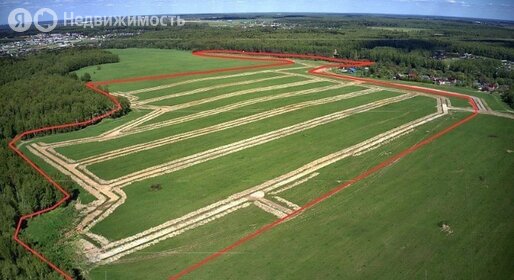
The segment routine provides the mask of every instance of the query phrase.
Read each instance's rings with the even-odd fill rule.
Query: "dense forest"
[[[512,69],[514,62],[514,29],[507,27],[469,21],[409,18],[392,18],[353,16],[321,16],[317,17],[288,17],[272,19],[254,18],[239,21],[235,23],[223,25],[189,23],[180,27],[155,28],[137,29],[127,27],[122,30],[137,35],[129,37],[117,38],[103,42],[101,47],[110,48],[145,47],[170,48],[189,50],[204,49],[233,49],[253,51],[267,51],[316,54],[331,56],[337,49],[337,56],[354,59],[370,59],[376,62],[373,68],[357,74],[377,78],[390,79],[406,75],[408,80],[433,83],[437,80],[452,81],[452,85],[478,89],[494,88],[495,93],[501,95],[506,102],[513,106],[514,73]],[[91,33],[102,33],[107,31],[101,29],[85,31]]]
[[[108,99],[85,88],[83,82],[69,72],[85,66],[118,61],[118,57],[108,52],[94,49],[71,49],[65,51],[43,52],[20,59],[4,59],[0,61],[1,80],[0,85],[0,168],[0,279],[61,279],[56,273],[29,253],[12,239],[16,224],[20,216],[52,205],[60,198],[60,194],[48,183],[7,147],[7,143],[13,136],[26,130],[54,124],[58,124],[87,119],[94,115],[102,113],[113,107]],[[74,208],[63,206],[62,210],[69,221],[53,224],[52,229],[39,238],[45,238],[44,242],[23,235],[24,240],[51,257],[58,266],[75,273],[75,277],[80,278],[80,272],[76,269],[78,260],[73,250],[63,251],[60,237],[73,226]],[[51,175],[63,184],[66,189],[76,197],[78,190],[75,185],[57,173]],[[128,110],[128,102],[124,100],[124,113]]]

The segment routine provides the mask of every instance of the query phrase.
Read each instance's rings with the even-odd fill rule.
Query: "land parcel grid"
[[[226,224],[232,229],[231,216],[237,224],[232,236],[243,234],[275,218],[281,218],[296,210],[318,190],[307,188],[304,198],[295,189],[323,177],[325,187],[337,185],[345,178],[336,172],[320,177],[322,171],[334,165],[344,165],[353,158],[365,156],[378,159],[389,153],[384,147],[398,147],[421,138],[441,125],[467,115],[448,111],[449,99],[408,90],[393,90],[355,81],[336,80],[308,74],[309,65],[298,63],[278,67],[219,73],[204,73],[196,75],[121,83],[115,93],[129,98],[138,115],[116,126],[109,124],[108,129],[99,129],[97,135],[85,134],[81,137],[64,137],[61,142],[55,136],[28,141],[23,148],[55,168],[65,173],[96,197],[94,201],[80,206],[84,214],[78,228],[85,236],[81,242],[90,261],[99,267],[93,274],[107,264],[119,267],[138,259],[168,259],[168,253],[162,251],[174,252],[174,244],[196,247],[189,238],[200,235],[215,224]],[[374,161],[370,160],[356,165],[365,169]],[[249,221],[256,221],[244,225],[247,215]],[[227,245],[221,239],[219,248]],[[182,263],[191,263],[188,256]]]

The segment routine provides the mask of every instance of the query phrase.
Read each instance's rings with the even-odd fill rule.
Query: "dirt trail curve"
[[[62,160],[63,156],[56,153],[51,147],[39,145],[38,143],[31,144],[29,147],[34,150],[34,154],[41,155],[43,160],[69,175],[81,185],[85,184],[88,185],[88,190],[94,189],[95,197],[102,193],[108,197],[108,201],[102,201],[109,205],[102,205],[103,211],[93,211],[87,215],[80,224],[80,229],[87,230],[113,212],[115,208],[123,203],[125,199],[119,199],[115,193],[121,193],[120,188],[137,181],[142,180],[176,171],[210,160],[245,149],[271,141],[321,125],[344,118],[351,115],[367,111],[410,98],[415,95],[410,94],[406,94],[401,96],[380,100],[374,102],[320,117],[240,141],[185,157],[124,176],[120,178],[108,181],[104,181],[85,169],[85,165],[80,165],[76,163],[69,163],[69,160]],[[377,89],[370,89],[364,91],[348,94],[348,98],[371,93]],[[322,103],[326,100],[321,99],[316,101],[310,101],[313,103]],[[180,141],[185,139],[178,137],[174,141]],[[144,145],[139,148],[144,149]],[[337,96],[334,98],[342,98]]]
[[[221,217],[243,207],[248,202],[254,200],[256,205],[280,217],[290,214],[297,207],[286,204],[285,206],[277,205],[264,198],[267,193],[274,195],[304,182],[313,176],[317,170],[348,157],[361,154],[377,148],[384,144],[409,132],[417,127],[447,114],[442,108],[440,99],[438,102],[438,112],[410,122],[366,140],[353,146],[338,151],[311,162],[297,169],[261,184],[238,193],[220,201],[173,220],[167,222],[130,237],[110,243],[90,255],[93,262],[106,263],[113,262],[121,257],[154,244]],[[257,192],[261,193],[258,198],[252,197]],[[287,206],[294,208],[291,211]]]
[[[262,120],[313,106],[326,104],[373,93],[380,90],[374,88],[369,90],[358,91],[353,93],[345,94],[309,101],[289,105],[275,109],[258,113],[245,117],[199,129],[178,134],[163,138],[140,144],[133,145],[82,159],[76,162],[82,165],[88,165],[138,152],[177,142],[211,133],[228,129]]]
[[[70,198],[68,193],[44,171],[40,168],[18,149],[17,144],[24,138],[46,131],[52,131],[72,127],[83,127],[94,123],[120,110],[122,105],[113,96],[97,87],[102,85],[164,79],[176,77],[234,71],[274,67],[288,65],[294,63],[287,58],[316,59],[334,63],[311,69],[309,73],[316,75],[368,83],[382,86],[412,90],[432,94],[447,96],[452,96],[468,100],[474,109],[471,115],[455,123],[421,142],[394,156],[375,167],[366,171],[349,182],[338,187],[328,193],[293,211],[285,216],[247,236],[230,246],[221,250],[196,264],[183,270],[171,278],[177,279],[211,261],[242,244],[256,237],[265,231],[269,230],[278,225],[326,199],[351,184],[366,177],[397,160],[409,154],[449,132],[476,116],[478,110],[473,100],[463,95],[402,85],[368,79],[352,77],[345,77],[334,74],[328,74],[324,69],[335,66],[366,66],[372,63],[367,61],[354,61],[309,55],[285,54],[211,50],[192,52],[197,56],[247,60],[263,62],[269,62],[265,64],[218,69],[199,71],[122,79],[92,83],[88,83],[87,87],[99,94],[105,95],[116,105],[113,109],[106,113],[86,121],[53,126],[27,131],[18,135],[9,143],[9,147],[63,194],[63,198],[50,207],[33,213],[22,216],[18,222],[13,239],[65,278],[73,279],[68,273],[59,268],[39,252],[33,249],[19,238],[21,227],[24,222],[33,217],[53,210]]]
[[[92,203],[79,207],[86,214],[80,223],[78,229],[85,232],[88,236],[102,244],[104,240],[99,236],[86,232],[92,226],[114,211],[120,205],[124,203],[126,197],[123,191],[117,188],[112,188],[94,181],[77,169],[78,164],[71,160],[56,152],[53,147],[57,147],[62,146],[62,142],[56,142],[51,144],[35,143],[28,145],[30,150],[57,169],[68,175],[80,185],[96,196],[98,199]],[[338,96],[296,104],[279,108],[276,110],[289,109],[294,110],[299,109],[305,106],[312,106],[344,99],[351,98],[371,93],[377,90],[375,87],[367,90],[344,94]],[[336,89],[351,85],[353,83],[340,82],[335,85],[294,92],[290,92],[271,96],[272,97],[277,97],[294,96],[304,94]],[[185,137],[174,138],[176,142],[186,139],[188,135],[193,137],[196,135],[186,133]],[[248,100],[250,101],[255,100],[259,101],[259,98]],[[101,141],[102,137],[98,137],[98,141]],[[267,112],[262,112],[258,114],[264,114]],[[95,139],[91,137],[87,139]]]
[[[340,65],[334,64],[327,64],[308,71],[313,74],[335,78],[359,81],[381,86],[404,89],[408,89],[425,93],[443,96],[450,96],[467,100],[473,108],[472,114],[454,123],[440,131],[426,138],[422,141],[392,156],[375,166],[365,171],[348,181],[334,188],[328,192],[310,201],[293,212],[282,218],[280,218],[271,223],[267,224],[253,232],[245,236],[226,247],[185,268],[177,273],[169,277],[170,280],[179,279],[215,260],[242,245],[258,237],[262,234],[295,217],[301,213],[311,208],[335,195],[344,189],[386,167],[391,165],[395,162],[443,136],[460,126],[472,120],[478,113],[478,109],[474,101],[470,97],[460,94],[456,94],[449,92],[433,91],[429,89],[422,89],[420,90],[416,88],[394,83],[378,81],[372,79],[360,78],[329,73],[325,70]],[[279,53],[277,56],[284,55]]]
[[[405,94],[400,96],[380,100],[370,103],[316,118],[273,131],[250,138],[239,141],[182,158],[148,168],[111,180],[103,180],[92,173],[83,166],[79,165],[77,168],[95,181],[102,185],[108,185],[110,188],[115,187],[121,187],[139,181],[173,172],[216,158],[259,145],[309,129],[348,117],[352,115],[364,112],[414,97],[410,95]]]
[[[267,90],[274,90],[314,83],[316,80],[305,81],[285,84],[263,88],[258,88],[250,90],[238,91],[227,94],[184,103],[173,106],[160,106],[156,108],[150,113],[142,117],[124,124],[111,130],[103,133],[99,136],[68,140],[56,143],[52,143],[47,145],[55,148],[73,145],[90,142],[104,141],[133,134],[138,133],[173,125],[217,114],[225,112],[246,106],[259,103],[293,96],[313,93],[326,90],[334,89],[345,86],[349,86],[355,84],[350,82],[342,83],[338,83],[335,85],[298,91],[255,98],[238,102],[221,107],[188,115],[181,117],[142,126],[140,125],[165,113],[191,107],[197,105],[235,96],[260,92]],[[143,107],[146,105],[138,105],[132,107]]]

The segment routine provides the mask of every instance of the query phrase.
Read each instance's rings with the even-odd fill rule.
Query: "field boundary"
[[[34,217],[51,211],[67,202],[70,197],[69,193],[23,153],[16,145],[19,141],[28,136],[33,136],[50,131],[57,131],[68,128],[84,127],[95,123],[114,114],[122,109],[121,105],[116,98],[108,92],[101,89],[101,85],[137,82],[172,78],[186,76],[211,74],[215,73],[275,67],[288,65],[296,63],[289,58],[317,60],[327,61],[332,63],[309,70],[309,74],[356,81],[394,88],[420,91],[425,93],[459,98],[467,100],[473,108],[472,114],[413,146],[391,157],[385,161],[321,196],[300,207],[300,208],[240,239],[231,245],[184,269],[177,274],[170,277],[170,279],[178,279],[265,232],[290,219],[334,195],[343,189],[365,178],[442,136],[475,117],[478,113],[478,108],[473,99],[467,95],[438,90],[355,77],[345,76],[327,72],[326,70],[333,67],[362,67],[372,65],[372,61],[357,61],[312,55],[263,52],[251,52],[228,50],[202,50],[191,53],[196,56],[214,58],[269,62],[271,63],[236,67],[223,68],[200,71],[192,71],[150,76],[134,77],[96,82],[88,82],[85,86],[98,94],[105,95],[115,106],[107,112],[87,120],[25,131],[15,136],[9,143],[9,147],[64,196],[50,207],[21,216],[17,224],[13,239],[23,247],[66,279],[73,279],[71,275],[55,265],[41,253],[32,248],[18,237],[26,221]]]
[[[473,119],[478,113],[478,108],[473,98],[465,95],[438,90],[434,90],[413,86],[404,85],[371,79],[340,75],[327,72],[327,69],[335,67],[342,67],[339,63],[319,66],[308,71],[310,74],[348,80],[359,81],[386,87],[420,91],[425,93],[459,98],[467,100],[473,108],[472,114],[464,118],[414,145],[390,157],[384,161],[363,172],[346,182],[334,188],[322,195],[312,200],[290,213],[270,223],[263,226],[226,247],[210,255],[198,262],[169,277],[170,280],[175,280],[179,279],[209,263],[264,233],[293,218],[331,197],[348,187],[391,165],[397,161],[450,132],[459,126]],[[253,55],[269,55],[269,53],[264,54],[258,53],[250,53]],[[277,58],[283,55],[278,53]]]

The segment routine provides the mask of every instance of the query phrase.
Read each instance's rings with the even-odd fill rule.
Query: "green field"
[[[56,149],[61,153],[73,159],[79,159],[103,153],[129,145],[139,144],[169,136],[213,125],[251,115],[260,112],[300,102],[324,97],[328,97],[349,92],[354,92],[359,88],[353,87],[343,89],[324,92],[317,92],[314,96],[310,95],[295,97],[290,97],[283,100],[272,101],[242,108],[218,114],[213,118],[204,118],[170,126],[131,135],[118,139],[103,141],[101,146],[96,143],[86,143]],[[145,124],[155,123],[159,121],[164,121],[198,112],[204,111],[206,106],[202,105],[198,105],[189,110],[182,110],[165,114]],[[378,94],[372,97],[363,97],[363,99],[371,100],[382,97]],[[289,92],[291,88],[281,91],[275,90],[274,93]],[[299,90],[314,88],[302,86]],[[384,91],[384,97],[393,96]],[[210,103],[204,105],[213,106]],[[351,101],[357,104],[357,102]],[[215,107],[208,109],[214,109]]]
[[[294,96],[280,98],[270,101],[265,101],[250,105],[218,115],[217,119],[215,120],[224,119],[223,115],[230,115],[242,117],[261,111],[270,110],[276,108],[293,104],[305,101],[313,100],[353,92],[364,89],[363,87],[353,86],[347,86],[343,88],[328,90],[319,90],[306,95]],[[265,92],[254,93],[250,96],[240,96],[228,98],[221,100],[199,105],[193,106],[186,110],[184,109],[170,112],[144,123],[146,124],[150,124],[198,112],[203,112],[232,104],[236,102],[245,101],[257,97],[268,96],[269,91],[263,91]],[[328,82],[317,82],[315,83],[281,89],[276,89],[271,92],[274,95],[296,91],[306,90],[318,88],[332,84]]]
[[[297,168],[324,155],[350,146],[401,124],[428,114],[435,110],[429,106],[434,100],[421,98],[417,100],[409,100],[413,106],[422,105],[420,109],[398,114],[404,104],[395,104],[384,107],[385,110],[374,110],[290,136],[251,148],[179,171],[132,184],[124,188],[128,196],[127,201],[112,214],[93,228],[94,232],[116,239],[125,237],[161,223],[217,201],[231,194],[248,188]],[[158,192],[154,192],[148,188],[153,184],[161,184],[164,188]],[[110,172],[117,172],[116,169],[109,168]]]
[[[238,249],[239,254],[230,254],[191,275],[189,279],[221,278],[225,279],[298,277],[330,279],[351,278],[396,278],[400,275],[406,278],[453,278],[500,279],[513,273],[509,260],[514,257],[512,250],[512,233],[514,227],[510,219],[514,213],[512,198],[514,194],[511,184],[505,183],[514,181],[513,172],[496,166],[514,166],[514,158],[505,150],[512,149],[513,138],[511,132],[504,128],[510,125],[509,120],[501,120],[490,117],[479,117],[478,119],[381,172],[361,182],[301,217],[293,220]],[[453,234],[445,235],[437,224],[441,222],[447,222],[453,229]],[[476,147],[486,140],[490,144],[477,151]],[[434,164],[426,159],[435,159],[439,164]],[[408,169],[410,176],[403,176]]]
[[[281,279],[288,278],[330,279],[353,278],[363,279],[376,278],[455,278],[500,279],[513,273],[509,260],[514,257],[511,249],[513,226],[510,220],[514,211],[512,202],[513,188],[504,182],[514,181],[512,171],[489,164],[493,161],[501,166],[514,166],[514,158],[505,150],[512,149],[513,135],[506,127],[511,126],[510,121],[492,117],[478,118],[371,177],[347,189],[298,217],[264,234],[189,275],[186,279]],[[162,279],[171,275],[231,243],[260,225],[267,223],[269,219],[255,217],[255,213],[245,210],[183,235],[177,239],[171,239],[122,259],[120,263],[97,267],[90,272],[93,279],[102,279],[106,274],[109,278]],[[368,154],[330,167],[323,179],[315,180],[308,188],[317,193],[313,188],[336,186],[335,178],[343,179],[355,175],[365,166],[369,167],[387,157]],[[395,153],[457,119],[452,117],[446,120],[426,125],[399,142],[392,142],[378,151]],[[451,235],[444,234],[438,225],[442,221],[446,222],[454,229]],[[438,164],[427,163],[426,158],[434,159]],[[481,145],[486,139],[491,145]],[[404,176],[407,169],[410,175]]]
[[[286,135],[197,162],[192,158],[175,170],[157,170],[160,165],[226,146],[295,125],[312,123],[313,119],[403,95],[393,89],[379,88],[374,92],[359,96],[351,95],[369,89],[370,85],[342,85],[336,89],[323,89],[338,84],[339,80],[308,76],[306,68],[285,70],[303,65],[296,64],[281,68],[248,70],[249,76],[229,76],[243,72],[231,72],[113,85],[109,85],[109,90],[123,92],[162,86],[167,87],[134,94],[132,113],[117,119],[108,119],[79,131],[35,138],[23,144],[23,149],[40,166],[54,174],[59,171],[29,151],[29,146],[39,142],[50,145],[48,161],[70,160],[63,168],[79,172],[86,169],[100,179],[113,181],[146,170],[160,171],[114,187],[115,191],[127,195],[123,203],[110,210],[110,202],[97,207],[98,212],[108,214],[92,226],[91,232],[112,241],[128,238],[139,238],[137,234],[222,200],[300,168],[319,159],[436,112],[436,98],[420,95]],[[498,279],[514,274],[507,261],[512,258],[513,207],[514,157],[513,120],[490,116],[478,116],[471,121],[301,214],[188,275],[185,279],[415,279],[419,278]],[[246,207],[124,256],[112,263],[91,266],[90,279],[165,279],[278,218],[251,200]],[[447,114],[390,139],[359,154],[354,154],[320,169],[315,177],[280,193],[279,197],[301,206],[375,165],[466,117],[470,114],[451,110]],[[120,62],[81,69],[78,73],[90,72],[95,81],[129,77],[247,65],[252,62],[195,57],[184,51],[145,49],[111,50],[120,56]],[[27,237],[36,242],[44,242],[46,237],[42,233],[62,216],[67,220],[75,219],[57,212],[47,219],[36,219]],[[485,99],[493,109],[501,109],[494,96],[481,97],[479,93],[468,93]],[[335,97],[343,99],[302,107],[297,104]],[[91,187],[110,192],[111,183],[99,180]],[[262,118],[236,124],[231,123],[258,114],[264,114]],[[464,100],[449,99],[455,107],[469,107]],[[92,202],[94,197],[86,193],[80,196],[82,203]],[[173,143],[161,142],[165,137],[182,136]],[[281,204],[280,199],[266,192],[266,199]],[[134,122],[138,124],[123,131],[116,128]],[[441,224],[451,227],[451,233],[442,232]],[[83,237],[98,247],[102,242]],[[60,141],[74,140],[68,145],[58,146]],[[84,172],[85,185],[91,177]],[[289,109],[277,115],[267,113]],[[194,79],[214,77],[200,82]],[[113,135],[101,135],[109,130]]]
[[[246,61],[242,60],[231,60],[191,56],[191,53],[186,51],[155,49],[110,49],[109,51],[120,56],[120,63],[107,64],[101,65],[99,70],[97,66],[85,67],[75,72],[80,76],[87,72],[91,75],[93,81],[99,81],[133,77],[155,75],[180,72],[193,71],[197,71],[220,68],[236,67],[259,64],[263,62]],[[123,90],[127,90],[132,87],[139,88],[147,84],[155,85],[155,82],[141,82],[130,85],[120,84],[110,86],[110,90],[114,91]]]
[[[137,94],[137,97],[141,100],[158,97],[165,96],[173,96],[173,92],[186,92],[186,91],[204,87],[213,87],[222,85],[230,83],[247,82],[253,82],[259,79],[264,79],[268,78],[277,77],[277,81],[281,82],[281,78],[288,78],[284,75],[279,75],[275,73],[268,73],[258,73],[250,75],[230,77],[229,78],[221,79],[199,81],[192,83],[180,84],[169,88],[158,90],[154,90]],[[232,73],[227,75],[229,76],[234,74]]]
[[[371,26],[373,27],[368,27],[372,29],[383,30],[391,31],[410,32],[415,32],[424,31],[428,29],[420,28],[416,28],[398,27],[394,27],[376,26]]]
[[[506,103],[502,101],[499,95],[495,93],[490,93],[482,92],[475,90],[461,87],[444,85],[438,85],[422,83],[406,81],[395,81],[395,82],[425,87],[431,88],[464,94],[481,98],[487,103],[491,109],[500,112],[507,112],[514,113],[514,111]],[[469,107],[466,101],[455,98],[451,98],[452,105],[459,107]]]
[[[50,143],[69,140],[84,138],[88,137],[97,136],[114,128],[130,121],[138,118],[143,116],[149,112],[148,110],[136,109],[130,112],[126,115],[121,118],[114,119],[110,118],[103,119],[99,124],[93,125],[80,130],[70,132],[58,134],[54,134],[37,138],[37,140],[46,143]],[[33,141],[27,141],[29,143]]]
[[[199,137],[173,144],[165,145],[161,147],[106,161],[96,164],[90,166],[89,170],[103,179],[112,179],[155,165],[170,161],[181,157],[217,147],[259,135],[270,131],[277,130],[298,123],[361,105],[387,97],[391,97],[392,94],[383,93],[379,95],[360,97],[333,103],[300,110],[246,125]],[[377,109],[363,114],[378,118],[392,118],[397,112],[401,112],[399,108],[392,105]],[[406,101],[399,106],[410,106],[414,107],[419,106],[423,109],[420,114],[424,114],[433,110],[428,105],[433,101],[429,99],[424,102],[412,102]],[[324,134],[328,129],[322,126],[313,130],[317,137],[322,138],[326,137]],[[336,131],[349,131],[344,125],[342,126],[335,126]],[[392,110],[383,114],[381,110]],[[359,116],[356,116],[354,121],[358,122]],[[345,133],[340,133],[341,137],[344,137]],[[340,141],[344,139],[335,139],[335,141]],[[119,147],[124,147],[122,142]],[[364,125],[366,122],[363,122],[359,125]],[[312,141],[318,141],[315,137]],[[309,129],[305,134],[311,132]],[[420,117],[419,114],[414,117]],[[412,112],[403,114],[407,115]],[[370,121],[366,119],[364,121]]]

